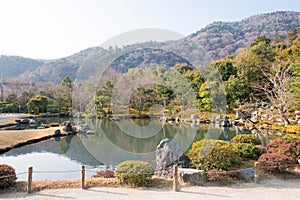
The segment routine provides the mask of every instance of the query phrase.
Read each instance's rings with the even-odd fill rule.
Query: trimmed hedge
[[[290,157],[296,161],[299,159],[300,159],[300,140],[296,140],[290,139],[289,140],[285,139],[276,139],[267,145],[266,149],[268,154],[279,154],[284,155]]]
[[[5,164],[1,164],[0,167],[0,188],[3,189],[14,185],[17,178],[16,175],[15,170],[14,168],[10,166]]]
[[[247,143],[255,145],[261,145],[261,141],[253,135],[249,134],[238,134],[240,135],[236,135],[231,141],[231,143],[236,144],[243,143]]]
[[[259,145],[255,145],[250,143],[238,143],[233,145],[236,152],[238,152],[241,158],[245,160],[249,159],[253,159],[257,160],[262,153],[261,154],[261,149],[257,147]]]
[[[116,168],[114,174],[115,177],[122,183],[128,184],[136,186],[141,186],[148,182],[152,177],[154,173],[154,169],[153,168],[148,162],[132,160],[128,160],[130,161],[125,161],[119,164]]]
[[[281,174],[287,172],[288,170],[292,170],[295,168],[296,164],[295,160],[287,156],[279,154],[274,154],[266,153],[268,154],[263,154],[263,155],[259,157],[258,162],[259,171],[262,173],[266,174],[275,175]]]
[[[300,136],[294,135],[285,135],[281,137],[282,140],[295,141],[300,140]]]
[[[189,158],[190,162],[190,163],[194,168],[203,170],[218,169],[228,170],[231,166],[235,165],[239,165],[241,162],[241,158],[240,158],[238,153],[236,152],[231,144],[225,142],[220,140],[205,139],[193,143],[191,150],[188,152],[187,157]]]

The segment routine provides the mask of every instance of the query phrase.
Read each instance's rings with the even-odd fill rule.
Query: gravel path
[[[146,190],[141,189],[121,188],[91,188],[86,190],[76,189],[67,189],[45,190],[31,194],[20,193],[12,194],[4,194],[0,195],[0,199],[24,199],[28,200],[59,199],[89,199],[87,200],[96,199],[114,199],[135,200],[162,199],[166,200],[170,199],[182,199],[186,200],[191,199],[219,200],[223,199],[238,200],[254,200],[252,199],[261,200],[295,200],[300,199],[300,180],[294,180],[286,182],[286,181],[273,180],[271,181],[262,183],[258,185],[253,183],[238,185],[219,187],[202,187],[198,186],[192,187],[182,187],[177,193],[169,190],[146,189]]]

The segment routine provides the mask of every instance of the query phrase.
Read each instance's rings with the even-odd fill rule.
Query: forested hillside
[[[0,76],[3,78],[11,78],[17,76],[26,72],[31,72],[35,70],[39,67],[43,65],[44,63],[43,61],[26,58],[25,58],[18,56],[2,56],[4,55],[0,56]]]
[[[100,73],[114,61],[115,68],[124,68],[124,63],[118,63],[122,66],[116,66],[114,60],[126,60],[126,67],[138,67],[136,57],[140,59],[144,57],[143,51],[133,53],[129,53],[138,49],[148,48],[153,49],[153,52],[147,51],[146,60],[151,61],[151,64],[157,63],[158,64],[165,63],[168,67],[172,67],[174,62],[169,62],[170,57],[163,55],[158,56],[155,52],[158,48],[178,55],[188,62],[198,66],[230,55],[236,53],[239,49],[249,47],[252,42],[259,36],[263,35],[272,40],[279,35],[285,42],[287,39],[287,32],[292,29],[300,30],[300,13],[284,11],[265,14],[256,15],[240,21],[234,22],[215,22],[206,26],[197,32],[186,37],[180,40],[167,42],[149,42],[130,45],[123,47],[106,49],[99,47],[93,47],[75,54],[68,57],[52,61],[40,66],[32,64],[26,64],[26,67],[19,67],[14,70],[10,71],[10,74],[15,76],[24,72],[26,73],[18,77],[24,79],[29,77],[37,82],[45,82],[49,81],[59,84],[63,77],[69,76],[73,81],[76,77],[82,79],[88,79],[96,73]],[[24,68],[29,69],[31,70],[24,70]],[[178,60],[176,62],[182,62]],[[147,64],[147,62],[142,63]]]

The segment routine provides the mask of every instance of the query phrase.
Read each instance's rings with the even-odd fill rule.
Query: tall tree
[[[295,81],[296,76],[293,72],[294,64],[297,61],[299,53],[299,49],[290,47],[289,49],[285,49],[281,51],[275,56],[270,59],[264,58],[263,62],[257,64],[256,66],[262,74],[265,80],[264,82],[256,85],[256,87],[262,91],[266,97],[268,101],[272,103],[274,110],[273,112],[281,118],[285,124],[290,124],[290,120],[288,119],[287,115],[290,110],[291,106],[296,103],[295,94],[288,88],[292,80]],[[264,51],[261,51],[259,57],[266,56]],[[271,55],[269,52],[267,55]],[[297,80],[299,81],[299,77]]]
[[[61,82],[61,85],[57,86],[54,91],[53,97],[58,103],[58,105],[57,105],[60,109],[62,113],[69,114],[71,113],[72,103],[72,95],[73,87],[72,82],[68,76],[67,76],[63,78]],[[52,105],[52,107],[55,107],[55,105]]]
[[[134,92],[132,96],[131,95],[130,103],[131,107],[132,107],[138,110],[138,114],[141,115],[141,112],[144,111],[149,111],[150,106],[154,104],[154,90],[150,88],[138,87]]]
[[[111,114],[112,110],[112,100],[114,85],[111,81],[107,81],[102,89],[97,92],[97,96],[96,98],[95,105],[98,112],[104,113],[104,114],[106,118],[108,114]],[[107,109],[107,112],[104,110]]]

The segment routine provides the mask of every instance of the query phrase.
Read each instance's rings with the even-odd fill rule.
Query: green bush
[[[15,169],[14,168],[10,166],[5,164],[1,164],[0,167],[0,188],[3,189],[11,186],[14,185],[17,178],[16,177]]]
[[[140,161],[131,160],[120,163],[116,168],[114,174],[115,177],[123,183],[138,186],[144,185],[146,183],[150,180],[154,173],[154,170],[152,166],[147,162],[141,161]]]
[[[235,144],[242,143],[249,143],[255,145],[260,145],[261,143],[261,141],[253,135],[249,134],[238,134],[240,135],[236,135],[231,141],[231,143]]]
[[[191,150],[188,152],[187,157],[189,158],[190,162],[190,163],[194,168],[204,170],[217,169],[221,169],[228,170],[231,166],[235,165],[239,165],[241,163],[241,159],[238,154],[234,149],[232,145],[220,140],[204,139],[193,143]]]
[[[282,140],[295,141],[300,140],[300,136],[294,135],[285,135],[281,137]]]
[[[276,139],[268,144],[266,148],[267,152],[272,154],[274,153],[284,155],[290,157],[296,161],[299,159],[300,159],[300,139],[296,140],[288,139],[290,140],[284,139]]]
[[[256,145],[249,143],[238,143],[233,145],[236,152],[239,153],[240,157],[244,159],[244,160],[251,159],[258,159],[261,154],[260,150]]]
[[[259,157],[258,162],[259,171],[264,174],[276,175],[284,173],[295,168],[296,164],[295,160],[287,156],[279,154],[272,154],[266,153],[268,154],[264,154]]]

